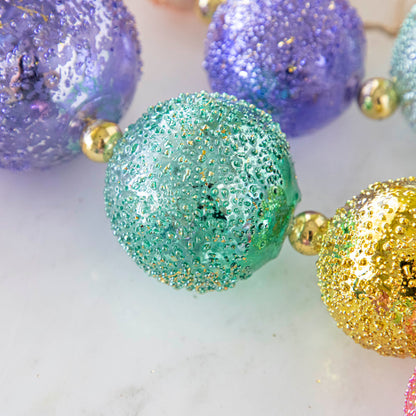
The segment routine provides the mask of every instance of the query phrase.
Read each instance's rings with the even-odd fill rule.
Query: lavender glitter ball
[[[212,89],[234,95],[251,103],[271,114],[289,136],[295,136],[305,134],[324,125],[342,113],[356,96],[364,71],[365,40],[362,21],[346,0],[227,0],[215,13],[208,32],[204,66],[208,73]]]
[[[100,0],[0,0],[0,167],[17,170],[46,168],[74,157],[80,150],[79,139],[88,119],[106,119],[117,123],[130,104],[141,72],[140,48],[133,18],[121,1]]]

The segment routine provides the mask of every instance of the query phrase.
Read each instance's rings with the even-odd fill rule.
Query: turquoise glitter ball
[[[414,130],[416,130],[416,6],[414,6],[404,22],[395,43],[393,51],[391,75],[394,77],[396,90],[400,98],[402,110],[404,115]]]
[[[294,170],[285,136],[269,115],[251,105],[224,94],[203,93],[185,94],[150,108],[126,133],[117,145],[107,169],[105,194],[107,215],[111,219],[113,231],[121,244],[135,262],[152,276],[176,288],[185,288],[200,292],[229,289],[240,279],[247,279],[253,272],[278,255],[295,207],[300,198]]]

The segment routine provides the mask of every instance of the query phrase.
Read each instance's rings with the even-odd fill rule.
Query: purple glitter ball
[[[80,150],[79,140],[86,123],[92,119],[104,119],[117,122],[130,104],[141,72],[140,48],[133,18],[121,1],[103,0],[0,0],[0,167],[18,170],[38,168],[46,168],[74,157]]]
[[[234,95],[251,103],[271,114],[289,136],[295,136],[307,133],[324,125],[342,113],[356,96],[364,71],[365,40],[362,21],[346,0],[227,0],[215,13],[208,32],[204,66],[208,73],[212,89]]]

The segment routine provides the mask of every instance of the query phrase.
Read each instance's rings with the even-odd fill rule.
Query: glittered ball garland
[[[202,93],[183,96],[152,108],[120,139],[119,131],[113,123],[98,121],[108,116],[95,114],[82,119],[84,129],[81,136],[91,138],[89,152],[96,152],[98,160],[111,161],[107,172],[106,205],[115,232],[126,251],[152,276],[174,287],[204,292],[231,288],[240,280],[248,277],[266,262],[277,256],[284,238],[289,232],[292,242],[306,254],[319,253],[318,273],[326,305],[341,327],[358,342],[385,355],[414,356],[413,253],[410,242],[415,230],[405,222],[413,219],[413,178],[373,186],[337,212],[334,218],[328,221],[316,212],[291,219],[299,195],[287,146],[279,129],[264,113],[231,97]],[[400,206],[391,222],[385,222],[380,214],[380,224],[368,232],[370,222],[374,223],[373,204],[378,205],[380,200],[387,201],[385,209],[387,218],[393,207]],[[366,250],[367,262],[375,264],[373,277],[361,275],[364,263],[359,250],[352,254],[350,242]],[[372,258],[370,241],[374,238],[376,247],[387,242],[394,251]],[[380,83],[374,87],[394,102],[395,85]],[[414,414],[414,392],[405,402],[410,414]],[[320,264],[330,265],[332,273],[320,269]],[[111,159],[112,147],[118,140],[115,156]],[[381,271],[388,269],[389,278],[381,277]],[[344,211],[350,211],[352,217],[344,218]],[[207,164],[209,151],[215,154]],[[263,147],[264,131],[268,139]],[[352,278],[354,290],[349,291]],[[383,237],[376,233],[383,229]],[[414,390],[414,382],[408,387]],[[401,259],[397,266],[396,256]]]
[[[250,0],[246,1],[228,0],[215,11],[208,31],[204,64],[213,90],[230,94],[254,104],[273,116],[288,136],[296,136],[305,134],[323,126],[341,114],[355,98],[364,72],[365,43],[363,25],[356,11],[344,0],[335,1],[327,0],[308,1],[298,0]]]
[[[416,356],[416,285],[414,237],[416,233],[416,180],[412,178],[374,184],[350,201],[329,220],[320,214],[311,212],[299,215],[291,220],[299,195],[287,144],[279,128],[268,115],[253,106],[226,95],[204,93],[183,95],[153,107],[118,141],[107,171],[105,195],[107,213],[111,220],[114,232],[129,255],[153,277],[174,287],[204,292],[231,288],[238,280],[247,278],[262,265],[278,255],[284,237],[289,234],[291,244],[302,254],[318,254],[318,275],[324,303],[341,328],[357,342],[384,355]]]
[[[153,107],[134,124],[117,143],[107,169],[105,193],[106,209],[115,234],[126,251],[148,274],[171,286],[201,292],[224,290],[249,277],[261,266],[278,255],[283,241],[287,234],[294,248],[302,254],[319,255],[317,266],[323,301],[339,326],[358,343],[381,354],[401,357],[416,356],[416,249],[413,243],[416,235],[416,178],[411,178],[374,184],[350,201],[329,220],[319,213],[307,212],[291,218],[300,196],[293,167],[284,136],[268,114],[231,96],[203,93],[185,94]]]
[[[109,161],[105,187],[106,210],[119,241],[133,259],[153,277],[172,286],[202,292],[224,290],[249,277],[264,264],[278,255],[284,238],[289,234],[292,245],[303,254],[319,254],[318,275],[325,304],[344,331],[362,345],[385,355],[416,356],[414,333],[415,322],[414,265],[415,253],[411,243],[415,232],[415,179],[411,178],[374,185],[337,212],[331,221],[318,213],[303,213],[292,219],[292,215],[300,196],[285,136],[270,115],[252,105],[225,94],[203,93],[182,96],[154,106],[122,136],[116,124],[106,120],[99,103],[110,109],[114,102],[105,103],[105,94],[96,96],[77,107],[77,113],[57,113],[65,117],[74,117],[67,126],[80,127],[75,140],[79,146],[80,135],[83,150],[92,160]],[[18,66],[16,101],[4,101],[4,113],[20,112],[36,98],[51,99],[52,95],[42,96],[44,76],[39,77],[42,60],[35,58],[27,75],[25,54]],[[59,161],[52,147],[46,152],[52,159],[37,154],[30,145],[27,149],[34,158],[27,162],[28,153],[11,149],[6,159],[12,168],[44,167]],[[30,134],[39,123],[56,128],[59,118],[47,118],[27,119],[26,129]],[[377,94],[385,92],[393,103],[396,85],[380,82],[372,85]],[[135,75],[139,74],[138,43],[128,49],[135,64]],[[26,9],[24,18],[30,20],[33,16],[42,19],[45,9]],[[0,11],[2,16],[20,9],[7,3]],[[2,126],[4,132],[11,117],[5,117]],[[53,12],[43,16],[54,22]],[[107,63],[105,53],[97,62]],[[18,157],[24,158],[21,166],[17,164]],[[15,50],[27,43],[20,41]],[[56,11],[63,11],[57,2]],[[17,59],[12,53],[10,62]]]
[[[18,170],[41,168],[46,168],[72,158],[80,152],[79,139],[89,120],[103,119],[118,122],[130,104],[141,72],[140,48],[134,20],[121,1],[102,0],[64,1],[46,0],[41,2],[32,0],[0,2],[0,112],[2,116],[0,123],[0,167]]]
[[[153,107],[132,126],[116,146],[114,155],[108,166],[105,193],[107,213],[111,220],[113,229],[121,244],[133,259],[153,277],[176,288],[185,288],[202,292],[227,289],[235,285],[238,280],[245,279],[265,263],[278,255],[295,207],[299,199],[299,192],[285,137],[268,115],[252,106],[229,96],[203,93],[183,95]]]

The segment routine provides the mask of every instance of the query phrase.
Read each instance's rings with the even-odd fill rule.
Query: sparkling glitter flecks
[[[101,0],[64,1],[52,0],[21,0],[9,2],[0,1],[0,54],[3,58],[0,62],[0,159],[0,167],[16,169],[46,168],[73,157],[80,152],[79,140],[87,119],[104,119],[117,123],[130,104],[141,72],[140,50],[134,20],[121,1]]]
[[[280,123],[283,131],[290,136],[300,135],[322,126],[342,113],[356,96],[364,70],[365,41],[362,22],[354,9],[344,0],[333,1],[325,0],[310,2],[294,0],[228,0],[215,11],[208,33],[204,65],[208,73],[212,90],[229,93],[254,104],[272,115],[274,120]]]
[[[416,369],[409,381],[408,388],[406,392],[405,398],[404,415],[407,416],[416,416]]]
[[[338,210],[335,216],[329,221],[327,233],[322,237],[322,247],[317,265],[322,297],[329,311],[342,329],[358,343],[366,348],[373,349],[381,354],[403,357],[416,355],[416,178],[410,178],[374,184],[347,203],[345,207]]]
[[[397,38],[393,49],[391,74],[395,82],[396,90],[400,97],[403,114],[415,131],[416,129],[416,6],[414,6],[404,22]]]
[[[198,94],[183,95],[152,107],[136,124],[132,125],[117,145],[107,170],[105,196],[107,213],[112,222],[113,229],[120,242],[133,259],[151,275],[172,286],[201,292],[231,288],[240,279],[246,279],[258,268],[278,255],[290,220],[299,198],[299,193],[287,143],[277,124],[273,123],[270,116],[250,105],[229,96],[202,92]]]
[[[26,13],[27,13],[31,16],[36,15],[40,15],[44,20],[46,23],[48,20],[48,19],[46,15],[42,13],[44,10],[44,5],[41,4],[40,7],[41,5],[42,12],[40,12],[37,10],[32,9],[24,7],[17,5],[12,5],[12,7],[15,7],[21,10]]]

